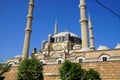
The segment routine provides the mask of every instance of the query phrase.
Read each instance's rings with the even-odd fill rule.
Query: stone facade
[[[81,63],[82,67],[83,68],[87,70],[91,68],[95,69],[96,70],[99,72],[102,79],[103,80],[120,80],[120,61],[109,61],[105,62],[91,62]],[[58,73],[58,69],[60,66],[60,64],[56,64],[52,65],[51,64],[49,65],[45,65],[44,68],[44,72],[43,70],[44,76],[44,80],[60,80]],[[16,75],[17,71],[17,67],[12,67],[10,71],[4,74],[5,76],[5,80],[16,80],[17,73]]]
[[[120,80],[120,49],[115,49],[111,50],[99,50],[93,51],[81,52],[76,50],[75,49],[73,53],[67,54],[66,58],[65,59],[61,57],[62,58],[54,58],[48,57],[44,57],[44,60],[42,59],[39,60],[42,61],[44,65],[43,68],[44,80],[60,80],[59,75],[59,68],[62,62],[66,59],[72,62],[80,63],[84,69],[88,70],[92,68],[98,71],[99,72],[102,79],[103,80]],[[5,80],[16,80],[17,72],[17,67],[14,63],[13,66],[14,65],[9,72],[8,72],[4,74],[5,76]],[[36,52],[36,57],[39,59],[40,58]],[[58,60],[61,60],[61,63],[58,63]],[[10,62],[8,63],[13,63],[13,62],[14,61]],[[15,58],[14,62],[16,60]],[[40,56],[40,53],[39,54]],[[81,60],[83,61],[80,61]]]

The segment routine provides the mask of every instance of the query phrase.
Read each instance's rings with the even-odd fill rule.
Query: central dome
[[[79,39],[79,36],[73,33],[69,32],[61,32],[59,33],[54,35],[53,37],[58,37],[65,36],[69,34],[70,34],[71,37],[78,37]]]

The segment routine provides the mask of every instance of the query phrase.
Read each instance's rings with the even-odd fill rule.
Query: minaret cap
[[[56,19],[55,23],[54,34],[54,35],[58,33],[58,24]]]

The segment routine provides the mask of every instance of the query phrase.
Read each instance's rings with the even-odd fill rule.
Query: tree
[[[0,75],[1,77],[4,73],[9,71],[11,66],[10,64],[6,63],[7,64],[3,63],[0,63]]]
[[[30,58],[32,59],[26,59],[21,62],[18,68],[18,72],[17,79],[20,80],[43,80],[43,76],[42,72],[43,68],[39,61],[39,60],[34,57]]]
[[[87,71],[87,80],[101,80],[100,75],[98,72],[93,69],[89,69],[91,70]]]
[[[81,65],[77,63],[73,63],[67,60],[66,59],[60,68],[59,67],[60,78],[63,80],[81,80],[81,74],[83,76],[85,74],[85,70],[83,69],[81,69]]]
[[[0,80],[3,80],[4,78],[4,76],[2,76],[4,73],[9,71],[11,66],[10,64],[0,63]]]
[[[67,60],[66,59],[59,69],[60,78],[63,80],[101,80],[100,76],[98,72],[92,69],[91,69],[87,71],[81,68],[81,65],[78,63],[73,63]]]

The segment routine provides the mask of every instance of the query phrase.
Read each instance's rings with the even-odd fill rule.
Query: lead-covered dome
[[[119,42],[115,48],[116,49],[120,49],[120,45]]]
[[[79,36],[71,32],[61,32],[56,34],[52,37],[53,39],[52,38],[53,42],[61,42],[70,41],[76,43],[81,44],[81,40]]]
[[[79,36],[71,32],[61,32],[59,33],[54,35],[53,37],[58,37],[65,36],[70,34],[71,37],[78,37],[79,39]]]
[[[109,50],[109,48],[105,46],[101,45],[96,49],[99,50]]]

